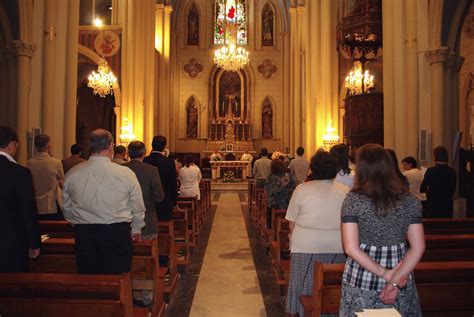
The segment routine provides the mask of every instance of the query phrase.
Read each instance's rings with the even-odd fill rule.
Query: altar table
[[[210,164],[211,164],[212,178],[213,180],[217,180],[217,179],[219,175],[218,170],[220,170],[220,168],[236,168],[241,169],[242,173],[242,180],[246,180],[247,176],[247,172],[250,162],[246,161],[211,161]]]

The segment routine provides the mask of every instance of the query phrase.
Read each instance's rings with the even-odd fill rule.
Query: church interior
[[[253,166],[263,147],[288,159],[296,157],[296,148],[302,147],[307,161],[321,148],[327,151],[335,144],[345,143],[352,152],[370,142],[394,150],[399,159],[412,156],[424,169],[434,165],[433,148],[446,147],[450,165],[457,175],[453,205],[455,225],[442,227],[441,222],[425,223],[426,257],[441,263],[442,255],[428,249],[438,233],[453,250],[444,270],[420,262],[415,271],[424,316],[471,316],[474,312],[474,261],[474,230],[474,69],[474,0],[0,0],[0,126],[9,126],[19,135],[15,159],[23,167],[35,154],[35,136],[45,134],[51,137],[51,154],[60,160],[69,157],[71,145],[80,144],[86,161],[91,154],[89,136],[96,128],[110,131],[115,145],[127,146],[134,140],[142,141],[150,154],[154,137],[162,134],[167,140],[165,152],[183,166],[190,155],[202,173],[199,200],[179,200],[176,206],[188,212],[159,228],[158,242],[134,246],[130,290],[120,297],[120,313],[101,314],[99,299],[107,300],[113,292],[81,294],[90,297],[89,312],[75,302],[54,312],[47,310],[31,314],[25,308],[35,295],[30,292],[23,304],[8,306],[5,293],[13,293],[14,281],[0,274],[0,316],[120,316],[290,316],[285,306],[290,274],[288,230],[283,221],[286,215],[274,209],[271,220],[266,220],[267,196],[256,184]],[[74,253],[73,230],[40,221],[41,232],[48,234],[37,263],[32,265],[36,273],[74,273],[67,268]],[[337,303],[310,303],[309,316],[339,313],[339,295],[328,292],[325,279],[311,300],[325,302],[337,296]],[[140,311],[135,301],[136,289],[153,289],[153,304]],[[442,271],[447,284],[443,304],[435,304],[442,291],[431,293],[436,282],[430,279]],[[157,254],[169,256],[168,267],[162,272],[157,262]],[[70,282],[79,290],[97,282],[90,280]],[[467,277],[463,288],[459,286],[461,276]],[[43,292],[55,297],[53,287]],[[320,278],[327,272],[321,267]],[[447,240],[448,234],[458,240]]]

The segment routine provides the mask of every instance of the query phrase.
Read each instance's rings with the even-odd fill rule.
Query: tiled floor
[[[267,316],[276,317],[285,316],[282,304],[273,279],[270,261],[265,249],[259,244],[257,231],[249,221],[247,211],[247,194],[234,192],[220,192],[213,195],[213,207],[207,217],[199,236],[199,240],[185,273],[180,280],[180,284],[167,310],[167,316],[179,317],[183,316],[202,317],[223,316]]]
[[[205,256],[191,310],[190,317],[219,316],[266,316],[265,308],[258,281],[257,275],[241,210],[240,200],[238,194],[225,192],[220,195],[216,213]]]

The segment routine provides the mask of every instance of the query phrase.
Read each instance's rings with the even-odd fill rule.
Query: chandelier
[[[354,63],[354,67],[346,77],[345,80],[345,88],[349,89],[350,95],[356,95],[366,93],[369,89],[374,87],[374,76],[370,74],[367,69],[363,73],[362,64],[359,60]]]
[[[93,93],[97,94],[101,97],[105,97],[109,94],[113,95],[113,89],[117,88],[117,79],[113,73],[103,55],[99,59],[97,72],[93,71],[88,78],[88,84],[87,86],[93,89]],[[97,19],[93,22],[97,27],[101,28],[103,25],[101,19]],[[102,36],[102,41],[104,41],[104,36]]]
[[[105,97],[109,94],[113,95],[113,89],[117,87],[117,79],[114,75],[105,59],[101,57],[98,63],[98,68],[97,72],[93,71],[88,78],[88,87],[92,88],[94,94],[98,94],[101,97]]]
[[[121,128],[120,140],[120,144],[126,146],[131,142],[135,140],[136,138],[135,134],[134,134],[131,126],[128,121],[128,118],[124,118],[124,123],[122,127]]]
[[[332,121],[329,121],[329,124],[326,130],[327,134],[323,136],[323,146],[324,150],[329,151],[332,146],[339,144],[339,136],[334,134],[336,130],[336,129],[332,127]]]
[[[226,3],[226,9],[229,8],[226,12],[225,24],[224,25],[225,28],[224,45],[218,49],[215,50],[214,57],[214,61],[217,66],[227,71],[236,71],[246,66],[249,62],[249,52],[242,47],[237,45],[237,31],[238,27],[236,11],[234,7],[235,3],[231,0],[227,0]]]

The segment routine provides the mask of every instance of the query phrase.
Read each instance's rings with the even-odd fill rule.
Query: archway
[[[115,139],[117,139],[117,113],[116,97],[114,89],[114,95],[109,95],[104,98],[94,95],[92,90],[87,85],[87,79],[90,73],[97,69],[97,63],[79,50],[78,62],[77,83],[76,134],[76,142],[80,144],[84,148],[83,155],[86,159],[89,155],[89,144],[88,137],[91,131],[100,128],[105,129],[111,132]]]

